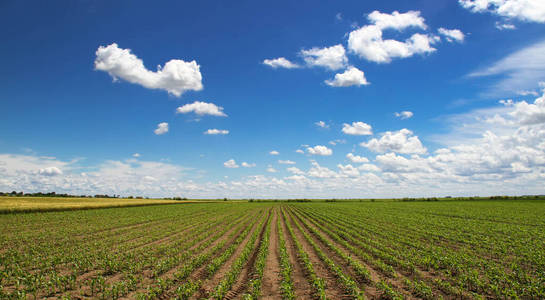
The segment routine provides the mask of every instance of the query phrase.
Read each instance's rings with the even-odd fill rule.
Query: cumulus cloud
[[[228,117],[223,111],[223,107],[218,106],[212,103],[208,103],[199,101],[195,101],[195,102],[178,107],[176,111],[177,113],[186,114],[192,112],[200,116],[208,115],[215,116]]]
[[[325,80],[325,83],[330,86],[337,87],[342,87],[357,86],[366,85],[370,84],[365,77],[364,72],[350,65],[343,73],[337,73],[334,78],[335,79],[329,80]]]
[[[234,159],[231,159],[223,163],[224,167],[229,168],[238,168],[239,166]]]
[[[352,122],[352,124],[351,125],[346,123],[343,124],[342,132],[349,135],[372,135],[372,128],[369,124],[362,122]]]
[[[290,168],[285,169],[289,172],[296,175],[301,175],[306,174],[303,171],[296,167],[288,167]]]
[[[444,36],[448,42],[455,42],[453,41],[460,42],[460,43],[464,41],[465,37],[464,33],[458,29],[452,29],[438,28],[438,33]]]
[[[307,173],[309,177],[326,178],[331,178],[338,177],[338,175],[335,171],[328,169],[330,168],[320,166],[316,161],[312,161],[311,164],[312,166]]]
[[[360,174],[359,170],[355,167],[349,164],[347,165],[338,164],[337,166],[339,169],[339,173],[341,176],[352,177],[358,177]]]
[[[405,58],[410,57],[416,54],[427,54],[436,51],[431,45],[441,40],[438,36],[418,33],[416,33],[404,41],[400,41],[391,39],[383,39],[383,30],[388,29],[393,29],[401,31],[409,27],[426,28],[424,21],[419,12],[410,11],[406,13],[401,13],[395,12],[391,14],[385,14],[375,11],[367,16],[372,25],[363,26],[349,33],[348,42],[348,49],[362,58],[377,63],[389,63],[395,58]]]
[[[177,59],[173,59],[169,61],[162,67],[159,65],[156,72],[146,69],[142,60],[132,53],[130,49],[124,49],[120,48],[114,43],[107,46],[100,46],[96,52],[95,66],[95,70],[105,71],[115,80],[121,79],[151,89],[161,89],[178,97],[188,90],[198,91],[203,89],[202,80],[202,76],[200,72],[200,67],[195,61],[187,62]]]
[[[270,165],[269,165],[266,170],[267,172],[271,173],[275,173],[278,171]]]
[[[319,122],[315,122],[315,125],[322,128],[327,128],[331,127],[324,122],[324,121],[317,121]]]
[[[135,158],[139,158],[141,155],[138,153],[134,153],[132,156]]]
[[[300,149],[298,149],[294,152],[301,154],[304,154],[304,151]]]
[[[229,130],[212,129],[208,129],[208,130],[204,132],[204,134],[211,135],[225,135],[229,134]]]
[[[314,155],[327,156],[332,155],[332,150],[322,145],[317,145],[313,147],[307,147],[307,152],[312,155]]]
[[[275,150],[273,150],[268,153],[271,155],[279,155],[279,152]]]
[[[300,53],[304,60],[307,65],[312,67],[315,66],[323,67],[332,70],[336,70],[344,68],[347,64],[348,60],[346,56],[346,52],[343,46],[340,44],[334,46],[322,48],[313,48],[306,50],[301,50]]]
[[[399,112],[395,112],[394,115],[402,120],[411,118],[414,115],[413,112],[409,111],[403,111]]]
[[[399,13],[398,11],[394,11],[392,14],[382,13],[378,11],[374,11],[368,15],[368,20],[379,28],[384,29],[391,28],[400,31],[409,27],[416,27],[422,29],[427,29],[424,18],[420,16],[420,11],[409,11],[405,13]]]
[[[281,164],[292,165],[296,164],[296,162],[289,160],[278,160],[278,163]]]
[[[158,124],[156,130],[155,128],[154,132],[156,135],[161,135],[167,133],[169,130],[169,126],[167,122],[163,122]]]
[[[351,162],[356,163],[366,163],[370,161],[365,157],[355,155],[352,153],[348,153],[346,156]]]
[[[461,6],[475,13],[489,12],[510,19],[518,19],[522,21],[530,22],[545,23],[545,3],[541,0],[458,0]]]
[[[247,168],[255,167],[256,165],[255,163],[251,163],[243,162],[242,161],[241,166]]]
[[[297,68],[301,67],[299,65],[292,62],[283,57],[278,57],[280,58],[270,59],[264,59],[263,64],[267,65],[275,69],[278,68],[283,68],[290,69]]]
[[[362,142],[360,145],[369,149],[375,152],[394,152],[406,154],[423,154],[427,152],[427,150],[421,143],[418,136],[413,136],[413,132],[407,129],[403,129],[398,131],[388,131],[382,134],[381,139],[374,138],[367,142],[368,143]]]
[[[63,173],[59,168],[55,167],[48,167],[40,169],[38,173],[41,175],[48,176],[53,176],[62,175]]]

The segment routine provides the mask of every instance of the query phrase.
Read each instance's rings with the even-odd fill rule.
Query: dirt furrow
[[[277,226],[278,210],[274,208],[271,223],[271,229],[269,241],[269,248],[264,271],[263,276],[261,291],[261,299],[280,299],[281,297],[280,283],[281,279],[280,272],[278,241],[278,230]]]
[[[290,215],[288,214],[286,222],[289,222],[295,234],[296,238],[302,246],[304,250],[307,254],[309,258],[315,269],[316,275],[324,279],[326,284],[325,291],[327,298],[332,299],[344,299],[346,295],[342,286],[340,286],[335,277],[327,268],[317,255],[312,247],[305,238],[302,233],[298,229]]]

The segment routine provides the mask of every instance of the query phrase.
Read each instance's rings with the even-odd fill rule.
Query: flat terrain
[[[100,208],[115,207],[136,206],[162,204],[168,204],[190,202],[194,201],[163,200],[159,199],[138,199],[116,198],[96,198],[40,197],[18,197],[0,196],[0,212],[4,213],[9,212],[34,211],[45,211],[66,210],[77,209]]]
[[[165,205],[0,215],[0,298],[50,298],[197,299],[205,298],[226,299],[416,299],[541,298],[545,296],[545,200],[478,201],[285,203],[280,201],[265,203],[195,203],[184,205]]]

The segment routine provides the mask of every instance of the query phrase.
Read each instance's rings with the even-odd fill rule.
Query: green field
[[[0,215],[0,298],[15,299],[54,297],[58,298],[147,299],[168,298],[191,299],[211,298],[218,299],[413,299],[461,298],[466,299],[493,298],[545,299],[545,200],[475,201],[286,203],[281,201],[261,203],[193,203],[185,205],[164,205],[50,212],[13,213]]]

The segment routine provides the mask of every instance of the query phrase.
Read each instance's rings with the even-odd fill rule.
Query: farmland
[[[513,298],[545,298],[545,200],[453,201],[397,202],[391,201],[290,203],[281,201],[260,203],[230,202],[178,204],[67,211],[0,214],[0,298],[16,299],[53,297],[60,298],[145,299],[169,298],[190,299],[362,299]]]

